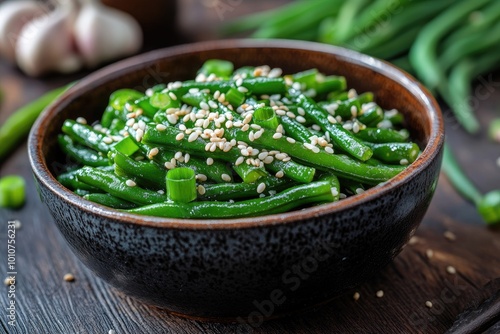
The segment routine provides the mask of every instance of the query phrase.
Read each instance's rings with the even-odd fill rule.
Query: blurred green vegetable
[[[500,224],[500,190],[494,190],[484,195],[480,192],[472,182],[466,175],[460,167],[450,148],[445,144],[443,159],[443,170],[454,188],[465,198],[474,203],[479,213],[487,224]]]
[[[20,176],[14,175],[10,175],[4,177],[0,179],[0,207],[7,208],[11,208],[15,209],[20,208],[24,204],[25,200],[25,189],[26,187],[24,179]]]
[[[44,109],[71,86],[72,84],[55,89],[45,94],[34,101],[22,107],[16,111],[6,120],[4,124],[0,126],[0,147],[0,161],[6,158],[7,154],[27,135],[36,119]]]
[[[456,114],[457,121],[470,133],[476,133],[480,126],[469,103],[471,96],[471,83],[481,74],[491,71],[500,65],[500,53],[498,47],[500,43],[500,1],[490,0],[376,0],[372,1],[360,0],[309,0],[298,0],[286,5],[272,10],[251,15],[245,18],[227,24],[222,31],[225,34],[235,34],[253,30],[252,37],[259,38],[282,38],[310,40],[342,46],[390,61],[407,71],[416,74],[432,92],[438,92]]]

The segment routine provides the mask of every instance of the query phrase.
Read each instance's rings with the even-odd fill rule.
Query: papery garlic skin
[[[35,18],[41,16],[49,10],[40,2],[28,0],[12,0],[0,4],[0,54],[8,60],[15,63],[15,49],[22,27]]]
[[[79,70],[82,66],[82,62],[81,58],[77,53],[74,47],[74,42],[72,34],[72,28],[77,12],[75,7],[70,2],[62,6],[59,6],[53,11],[41,17],[36,18],[25,25],[20,33],[15,52],[18,65],[25,73],[31,76],[38,76],[50,72],[70,73]]]
[[[103,5],[96,1],[82,1],[82,6],[75,23],[73,32],[78,50],[82,56],[86,65],[90,68],[92,68],[102,63],[137,53],[142,48],[142,32],[138,23],[133,17],[128,14],[112,8]]]

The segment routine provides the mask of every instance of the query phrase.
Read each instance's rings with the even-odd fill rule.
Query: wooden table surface
[[[117,333],[442,333],[451,327],[456,317],[467,308],[478,304],[499,290],[500,284],[493,279],[500,277],[500,229],[486,228],[472,205],[457,195],[442,174],[434,198],[412,243],[405,248],[395,261],[371,280],[342,297],[319,308],[291,317],[266,322],[261,326],[250,330],[238,324],[207,323],[183,319],[156,308],[141,303],[118,292],[93,275],[70,251],[65,241],[57,230],[52,218],[38,198],[31,174],[25,142],[5,161],[0,161],[0,176],[15,174],[24,176],[27,182],[27,203],[20,211],[0,209],[1,275],[7,276],[7,221],[18,220],[22,223],[15,235],[16,244],[15,327],[8,323],[9,287],[4,286],[0,293],[0,333],[107,333],[112,329]],[[458,156],[466,171],[482,191],[500,189],[500,166],[495,162],[500,156],[500,145],[489,142],[486,135],[470,136],[457,127],[449,111],[443,107],[447,129],[447,140]],[[85,73],[80,73],[71,77],[52,77],[41,80],[28,78],[0,60],[0,86],[5,95],[0,108],[0,125],[17,108],[48,90],[80,77]],[[483,74],[484,81],[478,81],[479,92],[474,99],[483,130],[493,118],[500,117],[500,74]],[[65,282],[62,276],[71,272],[77,279],[73,282]],[[444,236],[446,231],[452,232],[456,239],[450,240]],[[456,268],[456,274],[447,273],[447,265]],[[500,323],[488,332],[500,333]],[[385,295],[379,299],[375,293],[382,289]],[[357,291],[361,296],[356,302],[352,296]],[[426,307],[426,301],[432,302],[433,308]],[[190,19],[196,21],[196,17],[185,13]],[[241,14],[236,7],[233,15]],[[428,258],[429,249],[434,255]],[[216,13],[211,12],[212,20]]]

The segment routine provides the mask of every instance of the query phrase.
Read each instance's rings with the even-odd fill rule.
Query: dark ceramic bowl
[[[180,46],[148,53],[112,65],[86,77],[66,93],[39,118],[32,130],[29,141],[30,159],[41,197],[51,212],[59,229],[82,262],[108,283],[128,295],[185,316],[209,319],[234,319],[239,316],[255,323],[268,316],[277,316],[330,300],[366,280],[392,261],[415,231],[427,209],[437,184],[444,136],[443,123],[438,106],[430,94],[412,77],[385,62],[341,48],[306,42],[234,40]],[[83,116],[92,121],[98,119],[105,107],[110,93],[117,89],[127,87],[143,89],[160,82],[191,79],[201,64],[210,58],[224,58],[234,62],[236,66],[265,64],[282,68],[286,74],[315,67],[326,74],[346,75],[349,86],[361,91],[373,91],[379,104],[386,108],[396,108],[404,113],[411,133],[423,150],[421,156],[403,172],[384,184],[339,202],[286,213],[252,218],[221,220],[188,220],[147,217],[123,213],[82,199],[58,183],[54,176],[65,161],[57,146],[56,138],[65,119]]]

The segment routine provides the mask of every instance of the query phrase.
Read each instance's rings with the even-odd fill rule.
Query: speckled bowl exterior
[[[67,92],[40,117],[32,130],[29,141],[30,158],[41,198],[51,212],[60,231],[80,260],[106,282],[128,295],[185,316],[208,319],[236,319],[256,325],[266,318],[288,313],[327,301],[368,279],[393,260],[419,225],[433,196],[439,174],[444,136],[443,123],[438,106],[430,94],[411,76],[382,61],[341,48],[306,42],[279,41],[229,40],[180,46],[156,51],[135,57],[107,67],[85,78]],[[410,131],[423,150],[419,158],[397,177],[364,193],[338,202],[287,213],[253,218],[221,220],[189,220],[146,217],[122,213],[82,199],[58,183],[54,176],[65,162],[55,140],[65,119],[83,116],[90,121],[96,120],[105,108],[110,92],[125,87],[144,89],[157,83],[193,78],[197,69],[205,60],[213,58],[229,59],[237,66],[267,64],[289,73],[317,67],[321,72],[347,76],[348,85],[360,91],[373,91],[379,104],[386,108],[397,108],[405,114]]]

